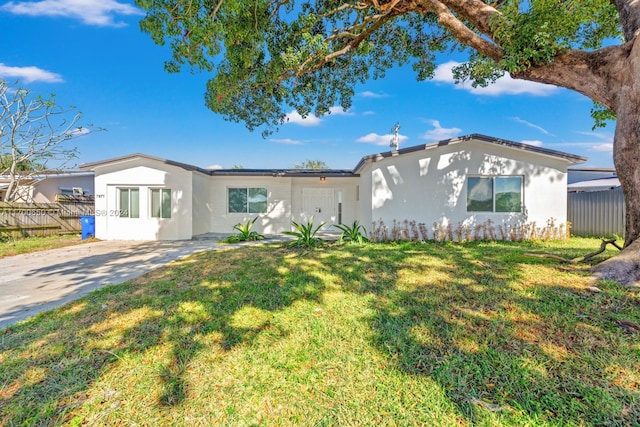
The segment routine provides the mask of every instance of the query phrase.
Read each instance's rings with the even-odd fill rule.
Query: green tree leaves
[[[171,44],[172,56],[166,64],[167,71],[176,72],[184,67],[212,73],[205,96],[207,108],[233,122],[243,121],[249,129],[263,128],[266,135],[285,122],[286,112],[295,109],[303,116],[325,114],[334,106],[350,107],[356,84],[381,77],[393,66],[411,63],[418,79],[431,78],[439,54],[459,50],[469,52],[469,61],[455,71],[459,80],[470,79],[474,85],[486,86],[507,72],[516,73],[553,62],[559,53],[568,49],[594,50],[621,34],[617,8],[608,0],[534,0],[478,1],[442,0],[438,2],[378,2],[267,0],[192,0],[184,3],[165,0],[136,0],[147,13],[140,26],[157,44]]]

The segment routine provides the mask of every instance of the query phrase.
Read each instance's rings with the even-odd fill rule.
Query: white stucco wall
[[[212,218],[210,231],[217,233],[234,233],[233,226],[239,223],[244,223],[257,216],[259,217],[252,229],[263,234],[274,234],[289,229],[291,212],[291,178],[266,176],[250,177],[222,176],[215,176],[210,178],[210,182],[208,194],[209,202]],[[228,188],[266,188],[268,193],[268,213],[257,214],[253,213],[228,213]]]
[[[207,233],[213,230],[213,205],[211,197],[212,192],[210,188],[213,183],[211,177],[195,171],[192,175],[192,205],[193,213],[192,217],[193,235],[197,235]]]
[[[193,236],[192,229],[192,172],[173,166],[147,159],[135,159],[120,163],[115,163],[95,168],[96,218],[95,222],[97,238],[105,240],[174,240],[189,239]],[[117,188],[139,188],[140,200],[140,218],[124,218],[118,216],[118,199]],[[150,190],[157,188],[171,188],[171,218],[152,218],[150,212]]]
[[[358,198],[357,189],[359,182],[359,177],[326,177],[325,181],[320,181],[319,177],[294,177],[292,180],[292,191],[291,195],[292,205],[292,219],[297,222],[306,223],[309,219],[314,218],[314,224],[319,224],[319,222],[326,222],[325,229],[332,229],[332,224],[338,224],[339,219],[338,204],[340,197],[342,198],[342,208],[341,223],[351,225],[357,218],[357,208]],[[305,211],[304,197],[305,193],[309,196],[309,191],[314,189],[327,190],[333,194],[333,206],[326,212],[317,213],[312,210]]]
[[[501,224],[532,223],[542,226],[552,217],[559,223],[566,223],[566,176],[567,162],[560,159],[480,141],[468,141],[463,143],[442,146],[382,159],[365,166],[361,172],[361,187],[370,189],[370,205],[364,193],[362,211],[363,224],[382,220],[390,229],[395,221],[412,220],[426,225],[429,230],[433,231],[433,223],[457,225],[464,224],[471,226],[484,223],[489,219],[497,226]],[[467,193],[466,177],[471,176],[506,176],[524,176],[523,192],[524,208],[523,213],[492,213],[466,212]]]

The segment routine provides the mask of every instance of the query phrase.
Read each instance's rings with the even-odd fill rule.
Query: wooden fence
[[[0,235],[7,235],[13,237],[40,236],[47,236],[65,234],[79,234],[82,230],[80,215],[94,215],[95,206],[93,198],[73,198],[59,197],[56,203],[26,203],[0,202]]]

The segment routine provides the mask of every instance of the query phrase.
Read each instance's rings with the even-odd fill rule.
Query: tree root
[[[541,254],[527,253],[524,255],[540,258],[547,258],[552,259],[568,264],[576,264],[588,261],[592,258],[604,252],[606,248],[606,246],[610,244],[620,250],[624,249],[616,243],[616,239],[611,239],[607,240],[603,239],[599,250],[593,252],[586,255],[571,259],[568,259],[557,255],[551,254]]]

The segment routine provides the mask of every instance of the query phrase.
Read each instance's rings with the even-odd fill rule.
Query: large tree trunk
[[[640,43],[635,43],[630,51],[626,66],[618,71],[618,78],[623,82],[617,96],[615,108],[617,122],[614,140],[614,162],[624,195],[626,212],[625,217],[625,241],[622,253],[594,267],[595,277],[612,279],[624,284],[640,284]]]

